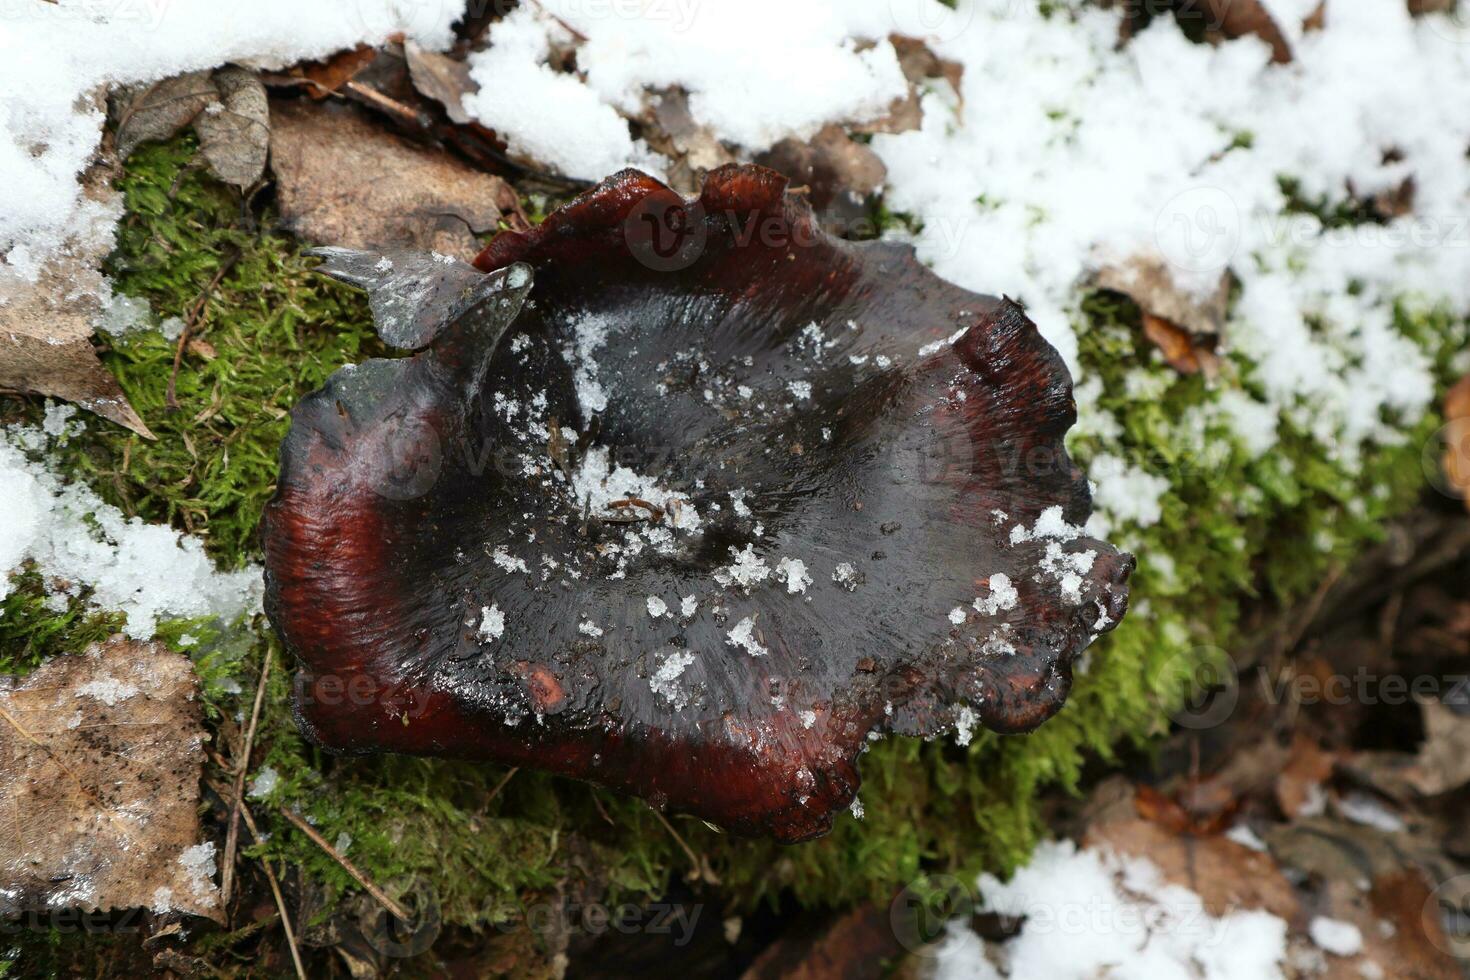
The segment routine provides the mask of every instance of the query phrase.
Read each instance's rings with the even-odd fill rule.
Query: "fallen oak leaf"
[[[473,234],[495,230],[501,218],[519,207],[514,190],[501,178],[471,169],[449,155],[414,146],[364,120],[348,107],[297,102],[278,102],[273,111],[272,162],[284,224],[300,237],[314,242],[354,248],[390,248],[410,246],[464,258],[472,258],[480,246]]]
[[[0,841],[0,918],[30,911],[148,908],[158,913],[177,911],[222,920],[214,881],[214,845],[203,842],[197,807],[204,741],[197,680],[189,660],[159,646],[115,636],[78,656],[54,657],[23,681],[0,688]]]
[[[243,189],[252,186],[263,174],[270,145],[270,116],[265,88],[255,72],[231,64],[215,72],[213,82],[219,93],[219,101],[211,102],[194,120],[194,128],[199,137],[201,151],[216,176]]]

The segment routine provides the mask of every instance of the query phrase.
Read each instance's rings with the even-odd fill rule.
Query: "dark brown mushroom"
[[[1062,449],[1075,409],[1066,367],[1015,303],[962,291],[920,266],[907,247],[831,239],[773,170],[730,166],[712,173],[693,202],[635,170],[617,174],[526,232],[499,235],[471,267],[441,257],[325,251],[324,272],[367,287],[383,338],[418,354],[344,368],[298,406],[282,451],[279,487],[263,521],[269,615],[300,664],[295,707],[305,733],[340,752],[389,751],[493,760],[589,779],[732,829],[793,842],[821,835],[858,792],[857,759],[870,735],[1030,731],[1062,706],[1076,655],[1123,616],[1132,558],[1080,532],[1091,508],[1087,482]]]

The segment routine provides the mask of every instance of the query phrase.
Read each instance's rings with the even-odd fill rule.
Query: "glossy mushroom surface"
[[[1076,413],[1067,369],[1016,304],[958,289],[916,263],[908,247],[831,239],[773,170],[731,166],[712,173],[693,202],[634,170],[615,175],[527,232],[499,235],[471,267],[439,256],[325,251],[324,271],[367,288],[383,338],[418,354],[344,368],[296,408],[264,526],[268,614],[300,664],[295,709],[308,736],[333,750],[401,752],[494,760],[589,779],[742,833],[794,842],[823,834],[858,792],[858,757],[871,732],[968,737],[975,726],[1024,733],[1062,707],[1077,654],[1124,615],[1132,558],[1080,532],[1091,508],[1087,484],[1062,447]]]

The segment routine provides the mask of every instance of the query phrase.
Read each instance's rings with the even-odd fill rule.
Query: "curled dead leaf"
[[[215,72],[213,82],[219,93],[219,100],[208,105],[194,120],[194,127],[199,136],[201,151],[216,175],[222,180],[242,188],[252,186],[263,175],[270,143],[270,116],[265,88],[255,73],[237,66],[227,66]]]
[[[117,110],[116,147],[119,157],[124,160],[143,143],[170,139],[191,123],[205,107],[219,100],[219,92],[212,79],[212,73],[206,70],[188,73],[120,93],[115,101]]]
[[[261,77],[264,84],[275,87],[303,89],[310,98],[318,101],[330,97],[376,59],[377,50],[367,45],[363,45],[339,52],[322,61],[305,61],[284,72],[266,72]]]
[[[197,810],[204,741],[197,681],[188,658],[117,636],[78,655],[52,658],[22,682],[0,687],[0,799],[7,801],[0,827],[0,918],[27,911],[149,908],[156,912],[179,911],[220,920],[213,843],[200,843],[201,829]]]
[[[468,65],[464,62],[441,53],[426,49],[409,39],[404,44],[404,53],[413,86],[422,94],[440,103],[451,121],[462,126],[475,121],[463,107],[462,98],[478,91],[478,86],[471,77]]]
[[[1224,273],[1215,289],[1204,296],[1179,288],[1162,259],[1149,256],[1136,256],[1124,262],[1104,266],[1094,277],[1094,286],[1123,294],[1136,302],[1142,312],[1142,325],[1147,338],[1159,348],[1168,363],[1183,374],[1203,374],[1211,378],[1218,372],[1219,358],[1216,353],[1223,331],[1232,285],[1230,273]]]

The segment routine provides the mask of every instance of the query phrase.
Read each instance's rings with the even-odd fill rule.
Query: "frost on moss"
[[[810,905],[881,899],[926,871],[1006,870],[1029,854],[1041,826],[1039,797],[1045,790],[1078,788],[1085,765],[1160,733],[1200,664],[1236,643],[1244,602],[1292,600],[1382,532],[1384,519],[1408,506],[1422,486],[1418,453],[1435,420],[1417,422],[1397,446],[1369,448],[1359,469],[1347,471],[1306,434],[1283,426],[1271,451],[1261,454],[1236,439],[1216,406],[1229,396],[1251,401],[1250,365],[1235,357],[1216,384],[1172,373],[1142,336],[1136,308],[1116,295],[1096,293],[1083,303],[1079,358],[1097,387],[1098,418],[1084,419],[1072,446],[1083,462],[1108,457],[1168,484],[1149,527],[1120,525],[1114,533],[1140,556],[1133,612],[1118,630],[1092,647],[1067,709],[1030,737],[977,733],[969,746],[898,739],[875,743],[862,760],[864,818],[843,817],[829,838],[793,848],[735,839],[687,818],[670,821],[691,849],[707,858],[735,901],[773,900],[783,891]],[[157,316],[186,316],[224,264],[239,254],[208,296],[199,339],[210,346],[186,350],[177,380],[178,411],[164,402],[175,346],[154,330],[120,337],[104,358],[159,439],[153,444],[98,422],[60,449],[63,468],[125,511],[199,534],[217,560],[234,567],[258,557],[255,523],[270,492],[289,407],[342,364],[381,354],[359,296],[314,275],[294,242],[258,225],[236,196],[192,165],[193,145],[182,141],[139,151],[122,181],[128,212],[110,268],[119,293],[148,299]],[[687,854],[645,804],[570,781],[489,766],[403,758],[335,758],[304,744],[287,709],[290,672],[276,659],[251,774],[269,765],[278,776],[268,797],[251,803],[270,839],[256,851],[298,866],[328,902],[357,886],[334,861],[284,820],[280,807],[295,808],[392,895],[432,896],[445,922],[485,929],[573,879],[610,897],[657,892],[671,873],[689,871]],[[197,622],[163,624],[160,638],[196,658],[217,727],[234,733],[248,715],[262,657],[280,655],[260,622],[232,631]],[[107,624],[91,616],[44,610],[38,583],[20,583],[0,621],[1,665],[77,650]],[[1397,325],[1435,358],[1442,372],[1464,326],[1438,314],[1400,312]]]

